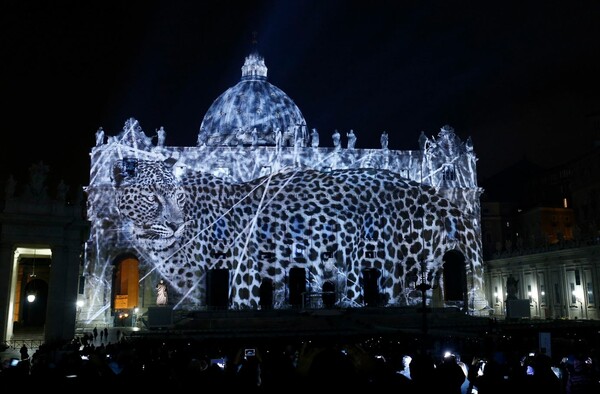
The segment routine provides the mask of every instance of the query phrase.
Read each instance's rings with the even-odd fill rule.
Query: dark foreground
[[[356,391],[362,389],[391,389],[406,392],[440,392],[471,393],[474,387],[482,394],[489,392],[525,392],[570,393],[570,380],[580,365],[588,365],[590,380],[597,385],[599,373],[598,347],[600,339],[600,321],[542,321],[530,320],[508,321],[468,316],[456,311],[428,311],[424,321],[422,311],[385,308],[356,311],[328,310],[294,313],[272,311],[264,314],[223,312],[188,314],[165,326],[145,327],[137,332],[125,327],[112,327],[110,338],[93,337],[90,329],[66,343],[44,343],[35,353],[11,366],[3,363],[0,373],[0,383],[26,384],[30,388],[62,387],[122,390],[126,388],[141,389],[235,389],[257,392],[316,390],[329,387]],[[482,359],[488,365],[481,369]]]

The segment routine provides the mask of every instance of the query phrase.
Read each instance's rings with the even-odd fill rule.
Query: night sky
[[[73,185],[89,183],[89,153],[95,142],[95,131],[102,126],[107,135],[118,135],[128,117],[135,117],[150,137],[163,125],[167,133],[166,145],[193,146],[204,115],[216,97],[239,81],[244,58],[255,48],[265,57],[270,82],[288,94],[302,111],[309,127],[319,129],[322,146],[331,146],[331,133],[337,128],[343,136],[352,128],[358,137],[356,148],[378,148],[380,133],[388,131],[391,149],[416,149],[420,132],[435,136],[448,123],[462,140],[472,136],[481,180],[525,157],[542,166],[557,165],[587,151],[600,136],[589,125],[590,116],[600,114],[600,1],[531,1],[509,2],[471,1],[244,1],[121,1],[115,2],[3,1],[0,10],[2,129],[0,173],[4,180],[9,173],[25,177],[30,164],[42,161],[51,167],[51,178],[61,178]],[[257,44],[251,44],[255,31]]]

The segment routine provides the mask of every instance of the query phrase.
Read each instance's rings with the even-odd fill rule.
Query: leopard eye
[[[144,190],[140,192],[140,195],[142,199],[149,203],[154,203],[158,201],[158,199],[157,195],[153,192],[145,190]]]
[[[177,191],[176,196],[177,194],[177,199],[180,200],[181,200],[185,199],[186,195],[185,192],[181,191]]]

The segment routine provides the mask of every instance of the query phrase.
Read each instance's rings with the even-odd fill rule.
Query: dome
[[[302,146],[306,146],[309,137],[306,131],[306,123],[301,112],[294,102],[281,90],[267,81],[267,68],[262,57],[255,52],[246,57],[242,70],[241,81],[221,94],[211,105],[203,119],[198,136],[198,145],[218,146],[257,145],[275,145],[277,131],[281,132],[282,145],[292,146],[295,139]]]

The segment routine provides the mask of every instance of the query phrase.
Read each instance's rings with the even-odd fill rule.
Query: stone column
[[[79,255],[80,249],[78,245],[61,245],[52,247],[52,265],[50,273],[50,281],[46,319],[45,336],[45,341],[64,340],[69,340],[73,338],[75,334],[76,304],[78,291],[79,273]]]
[[[13,315],[14,291],[12,291],[16,273],[14,269],[15,268],[14,259],[14,245],[4,242],[0,244],[0,343],[10,339],[13,333]]]

